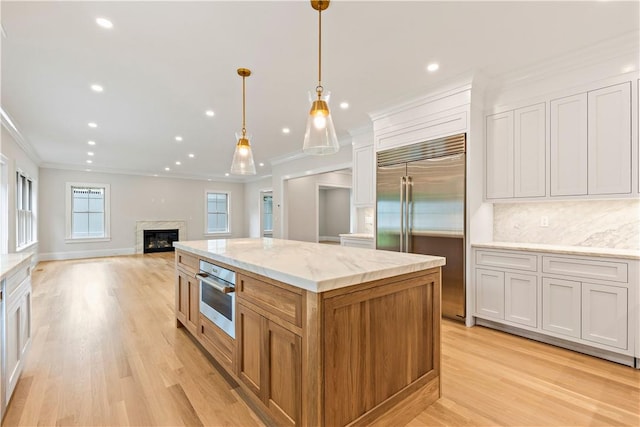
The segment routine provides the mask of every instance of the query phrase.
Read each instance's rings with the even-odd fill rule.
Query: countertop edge
[[[30,263],[33,256],[33,253],[27,253],[25,254],[6,254],[0,255],[0,281],[11,275],[14,271],[20,268],[25,264]]]
[[[476,248],[515,250],[535,252],[543,252],[567,255],[601,257],[636,260],[640,260],[640,251],[625,249],[574,246],[532,243],[506,242],[486,242],[482,243],[471,243],[471,247]]]

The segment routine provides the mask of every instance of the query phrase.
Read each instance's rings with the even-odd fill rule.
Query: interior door
[[[381,249],[395,251],[400,251],[401,216],[403,211],[401,207],[401,180],[406,174],[406,163],[396,165],[378,167],[376,187],[377,199],[376,219],[377,249]]]

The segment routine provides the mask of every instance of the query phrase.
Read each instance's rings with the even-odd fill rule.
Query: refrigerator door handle
[[[406,208],[405,204],[406,176],[402,176],[400,182],[400,234],[399,232],[400,244],[399,251],[404,253],[405,229],[405,212]]]
[[[405,213],[405,245],[404,252],[410,253],[412,249],[411,246],[411,240],[413,217],[413,193],[412,195],[413,180],[411,176],[407,176],[405,187],[406,188],[405,193],[406,202]]]

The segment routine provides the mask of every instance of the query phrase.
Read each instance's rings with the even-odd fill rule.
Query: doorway
[[[340,244],[340,234],[345,234],[350,232],[351,224],[351,187],[344,186],[318,185],[318,242],[325,244]]]
[[[273,192],[270,190],[260,191],[260,233],[261,237],[273,237]]]

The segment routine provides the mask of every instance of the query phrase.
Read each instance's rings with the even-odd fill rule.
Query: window
[[[263,232],[273,232],[273,220],[272,199],[272,195],[263,195]]]
[[[230,232],[229,221],[229,193],[206,192],[206,234],[228,233]]]
[[[20,171],[16,171],[16,249],[19,250],[35,242],[34,223],[34,186],[32,180]]]
[[[75,241],[100,241],[109,240],[110,236],[109,223],[110,214],[109,209],[109,190],[110,188],[108,184],[91,184],[67,183],[67,239]]]

